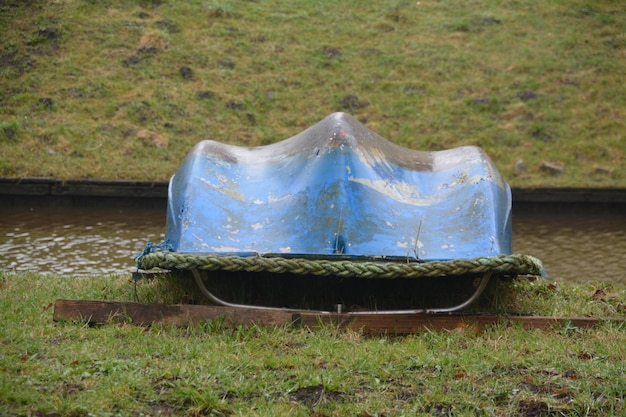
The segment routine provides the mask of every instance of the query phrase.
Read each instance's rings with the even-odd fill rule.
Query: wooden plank
[[[603,319],[582,317],[564,318],[536,316],[506,316],[491,314],[470,314],[454,313],[446,314],[404,313],[400,314],[386,313],[348,313],[300,312],[287,310],[251,308],[247,309],[216,306],[176,304],[172,305],[90,300],[74,300],[60,299],[55,301],[53,321],[78,321],[92,323],[102,323],[114,320],[128,320],[140,325],[149,325],[153,323],[163,323],[179,326],[194,324],[202,321],[220,319],[226,327],[242,325],[295,325],[313,329],[318,329],[325,326],[335,326],[341,329],[349,329],[369,334],[409,334],[422,332],[428,330],[445,330],[464,329],[479,332],[488,326],[500,323],[519,323],[526,329],[539,329],[547,331],[559,327],[571,326],[578,328],[587,328],[609,321],[623,323],[624,319]]]
[[[175,305],[153,304],[88,300],[75,300],[59,299],[55,301],[53,317],[53,321],[80,321],[90,323],[101,323],[113,320],[130,320],[134,323],[141,325],[149,325],[156,322],[180,326],[192,324],[207,320],[223,319],[223,325],[228,326],[249,325],[256,324],[267,325],[271,324],[282,325],[290,324],[297,319],[292,312],[285,310],[241,309],[217,306],[179,304]]]
[[[327,325],[333,325],[343,329],[348,329],[360,331],[366,334],[409,334],[421,332],[428,330],[442,330],[469,329],[475,331],[482,331],[485,327],[499,323],[519,323],[526,329],[539,329],[547,331],[556,327],[568,325],[579,328],[585,328],[594,326],[606,320],[583,317],[565,318],[534,316],[507,316],[491,314],[463,314],[455,313],[447,314],[435,313],[431,314],[417,313],[398,314],[382,313],[358,314],[333,314],[321,315],[313,313],[300,313],[299,322],[303,327],[316,328]]]

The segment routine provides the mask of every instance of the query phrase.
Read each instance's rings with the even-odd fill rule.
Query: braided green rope
[[[144,254],[136,259],[139,268],[146,270],[154,268],[184,270],[225,271],[234,272],[238,271],[255,272],[286,273],[305,275],[370,278],[409,278],[455,276],[474,274],[482,274],[488,271],[505,274],[530,275],[545,275],[541,261],[529,255],[503,255],[444,261],[436,261],[420,263],[380,262],[339,259],[341,260],[269,257],[254,256],[248,257],[213,255],[194,255],[171,252],[155,252]]]

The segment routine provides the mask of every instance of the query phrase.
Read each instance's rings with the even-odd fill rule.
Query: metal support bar
[[[302,309],[292,309],[272,307],[262,306],[248,305],[244,304],[232,303],[225,301],[219,298],[213,294],[207,289],[200,273],[197,269],[191,269],[192,273],[197,284],[201,292],[214,303],[218,305],[235,308],[248,309],[252,308],[256,309],[269,310],[277,310],[286,311],[284,310],[299,312],[309,312],[312,310]]]
[[[465,301],[455,306],[445,308],[423,309],[395,310],[369,311],[363,311],[349,312],[353,315],[390,314],[413,314],[436,313],[445,313],[458,311],[467,307],[476,301],[484,291],[494,271],[487,271],[481,278],[474,293]],[[200,290],[209,300],[218,305],[234,308],[247,309],[253,308],[256,309],[280,311],[309,312],[313,310],[303,309],[294,309],[262,306],[232,303],[228,302],[217,297],[207,289],[199,269],[191,269],[192,273],[197,284]],[[335,313],[328,311],[323,311],[320,313]]]

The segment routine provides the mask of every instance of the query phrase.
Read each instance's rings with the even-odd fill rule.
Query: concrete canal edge
[[[65,180],[50,178],[0,178],[0,207],[6,208],[15,207],[105,207],[128,208],[166,208],[168,182],[87,180]],[[557,188],[544,187],[540,188],[513,188],[513,207],[554,205],[571,207],[590,204],[616,208],[626,204],[626,188]]]
[[[167,198],[168,182],[124,181],[90,180],[65,180],[50,178],[0,178],[0,207],[100,207],[133,208],[166,208]]]

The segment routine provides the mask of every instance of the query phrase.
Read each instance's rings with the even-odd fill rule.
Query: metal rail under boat
[[[467,307],[476,301],[484,291],[492,275],[493,271],[487,271],[481,278],[473,294],[464,302],[454,306],[443,308],[421,309],[382,310],[376,311],[360,311],[348,312],[353,315],[368,314],[413,314],[436,313],[446,313],[459,311]],[[191,269],[192,273],[197,284],[200,290],[209,300],[217,305],[234,308],[245,309],[256,309],[280,311],[309,312],[313,312],[313,310],[305,309],[298,309],[274,307],[252,305],[233,303],[221,299],[208,290],[198,269]],[[343,313],[339,308],[338,311],[316,311],[320,313]]]

